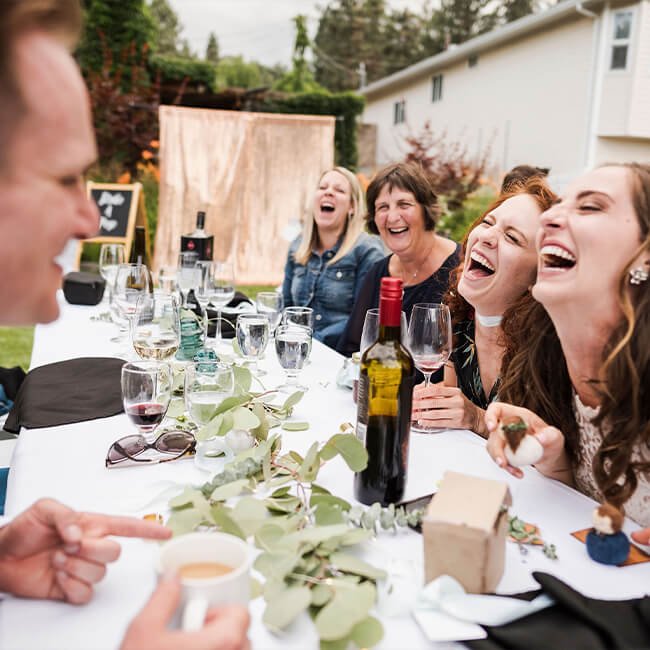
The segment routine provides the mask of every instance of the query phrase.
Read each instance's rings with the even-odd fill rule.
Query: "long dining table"
[[[519,481],[498,468],[487,455],[484,440],[468,430],[450,430],[436,434],[411,436],[406,500],[434,492],[446,469],[507,482],[512,495],[511,513],[539,526],[544,540],[556,546],[558,559],[549,559],[536,547],[524,553],[517,544],[507,543],[505,571],[497,590],[501,595],[538,588],[532,571],[550,572],[587,596],[620,599],[645,595],[650,584],[650,562],[621,568],[598,565],[589,559],[584,545],[569,533],[589,526],[595,502],[565,485],[544,477],[531,467],[524,470],[525,477]],[[153,466],[106,470],[104,460],[111,442],[135,429],[124,413],[111,417],[50,428],[22,430],[15,447],[9,480],[6,513],[13,517],[41,497],[55,498],[78,510],[137,516],[153,512],[165,513],[167,500],[186,485],[203,483],[209,477],[189,459]],[[117,648],[131,619],[140,609],[155,587],[157,544],[125,538],[122,555],[96,589],[94,599],[84,607],[6,597],[0,606],[0,647],[10,649],[60,649]],[[407,529],[381,533],[362,548],[366,560],[387,569],[393,588],[391,596],[380,585],[376,614],[384,625],[384,637],[378,648],[461,647],[454,644],[429,642],[409,612],[423,576],[423,547],[421,534]],[[309,362],[300,378],[310,388],[294,410],[293,419],[310,422],[307,431],[282,431],[282,449],[304,453],[315,440],[325,441],[345,422],[354,422],[356,410],[350,390],[336,386],[336,377],[344,358],[315,340]],[[93,318],[103,307],[70,306],[60,297],[61,316],[55,323],[36,327],[31,368],[76,357],[120,356],[125,345],[114,343],[115,325]],[[254,648],[318,648],[318,639],[306,614],[280,636],[270,632],[262,624],[263,598],[252,600],[250,638]],[[323,467],[318,482],[335,494],[353,502],[353,474],[338,456]],[[270,389],[281,382],[283,374],[270,344],[260,365],[268,372],[262,381]],[[627,533],[638,527],[629,519],[624,525]]]

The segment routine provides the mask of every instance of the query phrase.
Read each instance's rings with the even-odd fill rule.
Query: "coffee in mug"
[[[182,565],[178,571],[181,579],[206,579],[221,576],[233,571],[233,567],[221,563],[213,562],[197,562]]]

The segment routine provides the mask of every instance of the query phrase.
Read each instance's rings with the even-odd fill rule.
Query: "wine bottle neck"
[[[384,325],[380,323],[379,328],[378,336],[378,340],[382,342],[395,341],[401,341],[401,329],[400,325],[396,326],[392,326]]]

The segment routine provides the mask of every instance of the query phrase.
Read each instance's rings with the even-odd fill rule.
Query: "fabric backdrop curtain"
[[[280,283],[289,242],[287,238],[292,226],[305,216],[320,174],[333,165],[335,117],[330,117],[238,112],[162,106],[160,110],[160,158],[161,170],[158,221],[155,249],[154,268],[176,264],[181,235],[194,230],[196,211],[206,211],[206,230],[215,236],[215,260],[229,260],[234,262],[238,284],[267,284]]]

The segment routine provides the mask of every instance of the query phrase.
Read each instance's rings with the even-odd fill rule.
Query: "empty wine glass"
[[[204,313],[206,313],[207,307],[212,295],[213,281],[213,262],[206,260],[199,260],[196,264],[196,268],[198,269],[199,281],[195,291],[195,296]]]
[[[170,402],[172,387],[172,372],[169,364],[150,361],[138,361],[124,364],[121,371],[121,385],[124,410],[131,420],[136,426],[140,435],[148,442],[153,442],[153,432],[163,419]]]
[[[113,319],[120,328],[121,333],[128,331],[131,319],[135,312],[138,299],[144,294],[148,294],[151,288],[151,279],[148,269],[143,264],[121,264],[118,268],[115,280],[112,304],[112,313]]]
[[[360,343],[360,353],[363,354],[368,347],[377,341],[379,333],[379,308],[370,308],[366,313]],[[407,319],[403,310],[401,313],[401,340],[402,344],[408,347],[407,342],[408,337],[407,332]]]
[[[233,298],[235,294],[235,284],[234,269],[232,263],[222,262],[214,262],[212,268],[212,280],[210,288],[210,303],[216,308],[217,314],[215,338],[215,346],[218,347],[221,343],[221,311]]]
[[[240,349],[244,357],[253,362],[253,366],[252,370],[253,374],[260,376],[266,374],[265,371],[258,369],[258,360],[264,352],[268,343],[270,326],[268,316],[261,314],[240,314],[237,320],[236,331],[237,341]]]
[[[133,345],[136,352],[141,358],[161,360],[170,358],[175,355],[180,344],[180,319],[178,299],[172,295],[161,294],[153,295],[148,293],[143,295],[138,299],[131,323],[131,336]]]
[[[256,300],[256,306],[258,313],[266,315],[269,318],[270,330],[271,335],[273,335],[280,321],[282,314],[283,299],[281,294],[275,291],[266,291],[257,293]]]
[[[278,326],[275,335],[275,347],[278,360],[286,375],[286,382],[277,389],[283,392],[293,392],[299,390],[306,391],[307,387],[298,383],[300,373],[308,359],[311,349],[312,330],[299,325],[291,324]]]
[[[200,281],[200,272],[197,268],[197,263],[199,259],[198,253],[194,251],[183,251],[178,255],[177,284],[183,298],[183,305],[185,305],[187,300],[187,295],[191,289],[196,289]]]
[[[434,303],[419,303],[414,306],[411,314],[408,332],[408,346],[414,361],[415,366],[422,372],[425,378],[425,386],[429,385],[431,376],[434,372],[444,366],[451,353],[453,341],[450,311],[446,305]],[[443,429],[423,425],[413,422],[411,427],[412,431],[424,433],[433,433],[442,431]]]
[[[118,267],[125,262],[126,251],[124,245],[107,243],[101,245],[99,260],[99,269],[100,273],[106,282],[107,294],[107,300],[110,305],[112,297],[113,287],[117,273]]]

